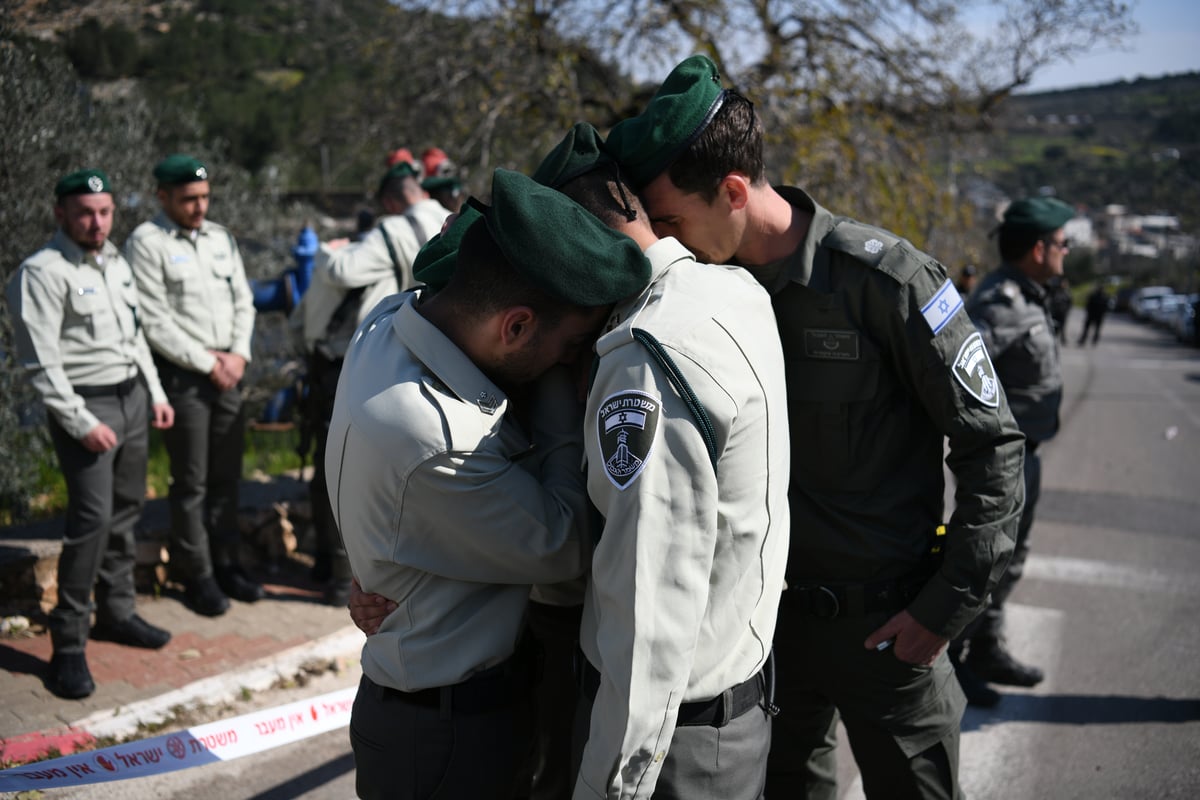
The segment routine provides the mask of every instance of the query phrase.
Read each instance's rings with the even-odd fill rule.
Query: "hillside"
[[[1002,107],[984,141],[986,157],[981,170],[1012,192],[1029,192],[1051,185],[1059,195],[1096,208],[1115,202],[1146,213],[1164,211],[1180,215],[1185,231],[1200,228],[1200,79],[1200,73],[1191,73],[1011,97]]]

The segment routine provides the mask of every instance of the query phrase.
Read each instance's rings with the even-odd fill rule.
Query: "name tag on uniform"
[[[859,335],[857,331],[847,330],[837,330],[805,329],[804,334],[805,354],[808,358],[830,360],[856,360],[860,359]]]
[[[175,254],[177,255],[172,255],[170,260],[172,264],[184,263],[189,261],[189,257],[185,254]]]

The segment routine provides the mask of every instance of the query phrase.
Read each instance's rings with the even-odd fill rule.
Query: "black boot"
[[[243,602],[252,603],[261,599],[266,595],[262,585],[251,579],[239,565],[234,565],[215,566],[214,573],[217,584],[226,595]]]
[[[86,661],[84,653],[54,653],[51,658],[47,688],[57,696],[68,699],[80,699],[91,695],[96,688]]]
[[[1000,702],[1002,695],[989,686],[961,661],[957,653],[951,653],[950,657],[956,676],[970,706],[982,708],[993,708]]]
[[[167,631],[150,624],[135,613],[127,619],[117,623],[103,624],[99,623],[92,629],[91,637],[97,640],[114,642],[129,646],[150,649],[160,649],[170,641],[172,635]]]
[[[229,608],[229,601],[216,582],[210,575],[202,578],[190,581],[187,585],[186,595],[189,604],[196,613],[206,616],[215,617],[224,614]]]
[[[1027,687],[1035,686],[1044,679],[1044,673],[1040,668],[1020,663],[1005,649],[1002,640],[995,638],[982,638],[971,641],[964,664],[978,677],[988,682],[1014,686]]]

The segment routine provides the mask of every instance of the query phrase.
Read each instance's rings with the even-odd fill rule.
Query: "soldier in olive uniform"
[[[513,172],[495,172],[491,207],[476,203],[477,218],[461,239],[454,273],[446,287],[430,298],[419,292],[391,297],[376,308],[347,351],[331,424],[326,461],[333,512],[361,588],[394,599],[398,604],[363,647],[363,678],[350,723],[360,797],[508,798],[530,746],[529,691],[535,676],[521,637],[532,584],[569,580],[584,572],[590,537],[584,527],[587,515],[576,385],[561,370],[543,378],[521,408],[522,389],[559,362],[570,363],[589,348],[613,301],[640,291],[649,280],[649,266],[634,242],[609,230],[572,201]]]
[[[831,214],[799,189],[768,185],[762,162],[762,128],[748,99],[722,88],[715,64],[696,55],[675,68],[642,115],[616,125],[606,143],[638,187],[659,235],[676,235],[705,261],[742,263],[771,293],[785,357],[791,442],[791,543],[775,641],[779,716],[774,720],[767,797],[836,797],[835,728],[838,711],[845,723],[868,797],[956,797],[958,742],[964,698],[945,653],[946,645],[983,609],[1009,558],[1021,506],[1023,437],[1017,428],[982,342],[942,264],[887,231]],[[947,463],[957,478],[956,508],[942,538],[944,437],[950,439]]]
[[[53,240],[23,263],[7,285],[7,300],[13,317],[17,355],[47,409],[51,436],[68,489],[68,508],[63,544],[57,567],[58,601],[49,618],[53,650],[47,687],[60,697],[83,698],[95,691],[85,656],[95,586],[97,624],[91,636],[137,647],[162,648],[171,634],[146,622],[136,614],[134,581],[135,527],[145,501],[149,419],[160,430],[171,427],[174,417],[139,324],[137,288],[130,267],[109,239],[115,207],[108,179],[99,169],[72,172],[57,183],[54,212],[59,228]]]
[[[1067,244],[1062,227],[1074,216],[1073,208],[1055,198],[1020,199],[1009,206],[996,232],[1002,265],[982,280],[966,309],[981,333],[1017,423],[1026,437],[1024,469],[1025,503],[1018,528],[1015,549],[1004,575],[994,588],[987,609],[952,646],[952,656],[969,701],[974,705],[993,706],[1001,698],[981,681],[1029,687],[1043,680],[1042,669],[1018,662],[1003,645],[1004,604],[1022,573],[1029,550],[1029,535],[1040,490],[1041,462],[1037,446],[1057,433],[1063,384],[1060,365],[1059,340],[1051,311],[1048,284],[1062,276]]]
[[[255,309],[237,244],[229,230],[206,219],[209,200],[208,171],[201,161],[176,153],[154,167],[161,213],[136,228],[126,243],[126,256],[134,268],[142,305],[144,328],[166,391],[176,411],[176,425],[163,437],[171,460],[171,566],[176,577],[185,583],[189,602],[198,613],[209,616],[221,615],[229,608],[228,596],[249,603],[262,598],[264,589],[245,572],[239,562],[238,499],[243,457],[245,424],[240,383],[250,360]]]

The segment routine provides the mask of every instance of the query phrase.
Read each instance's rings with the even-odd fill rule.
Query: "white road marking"
[[[1200,583],[1192,575],[1174,574],[1152,569],[1147,569],[1108,562],[1066,557],[1042,556],[1030,554],[1025,565],[1024,576],[1028,577],[1071,584],[1179,594],[1200,592]]]

